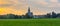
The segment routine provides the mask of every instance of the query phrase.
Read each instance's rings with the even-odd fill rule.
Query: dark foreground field
[[[0,26],[60,26],[60,19],[0,19]]]

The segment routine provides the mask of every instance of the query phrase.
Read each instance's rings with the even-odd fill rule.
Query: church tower
[[[28,7],[28,14],[31,14],[30,7]]]
[[[30,7],[28,7],[28,12],[30,12]]]

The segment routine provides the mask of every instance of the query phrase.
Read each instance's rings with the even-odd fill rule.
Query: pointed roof
[[[28,12],[30,12],[30,7],[28,7]]]

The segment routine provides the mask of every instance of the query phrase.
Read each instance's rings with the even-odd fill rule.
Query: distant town
[[[30,11],[30,7],[28,7],[28,11],[25,15],[21,15],[20,17],[20,15],[8,14],[4,15],[0,15],[0,19],[29,19],[34,18],[32,19],[37,18],[60,18],[60,13],[58,13],[58,14],[53,11],[50,13],[45,14],[47,15],[32,15],[34,14]]]

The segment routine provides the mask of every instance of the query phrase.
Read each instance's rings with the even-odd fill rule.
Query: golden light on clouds
[[[48,13],[52,11],[53,10],[48,7],[54,7],[52,8],[59,7],[60,7],[60,3],[58,3],[58,0],[0,0],[0,12],[1,16],[3,14],[8,14],[12,13],[10,14],[22,15],[23,13],[23,15],[27,12],[28,8],[29,5],[31,9],[31,11],[32,11],[34,15],[40,15]],[[54,9],[57,11],[59,11],[59,9]],[[36,8],[36,9],[35,10],[35,8]],[[38,8],[39,8],[39,9],[38,10]]]
[[[0,8],[0,15],[11,14],[21,15],[25,13],[26,12],[22,10],[18,11],[20,10],[8,9],[4,8]]]
[[[12,14],[21,15],[26,13],[26,9],[25,9],[27,5],[25,2],[25,0],[19,0],[22,2],[18,2],[18,0],[0,0],[0,15],[8,14]]]

